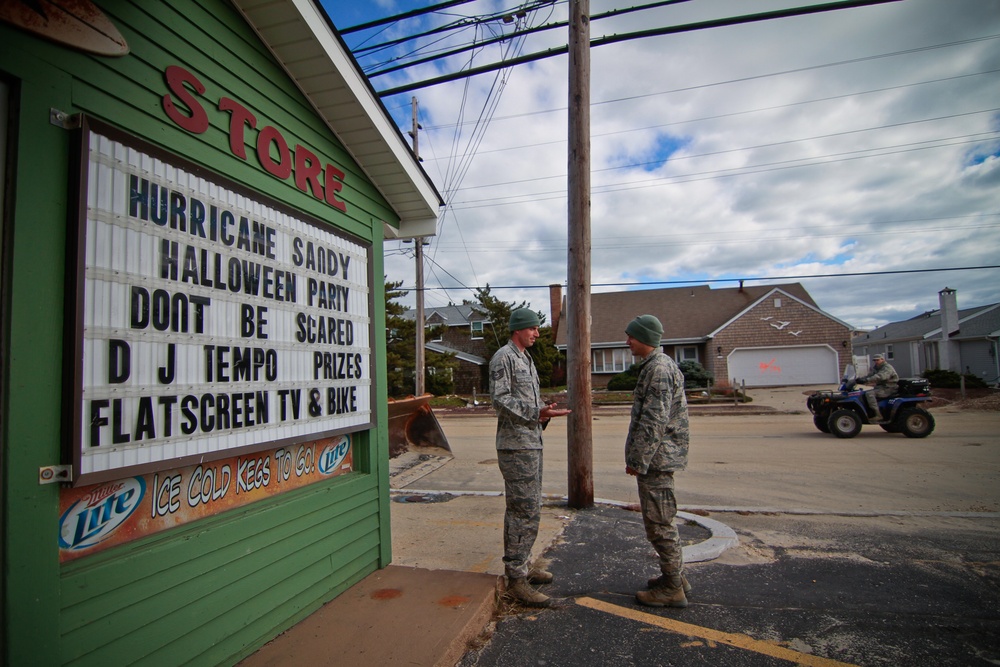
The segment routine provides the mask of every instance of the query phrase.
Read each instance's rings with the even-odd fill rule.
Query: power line
[[[852,64],[856,64],[868,61],[963,45],[1000,38],[1000,33],[985,36],[892,52],[786,70],[679,88],[593,102],[592,106],[632,101],[649,97],[687,92],[713,87],[762,79]],[[890,87],[811,100],[773,107],[766,107],[749,111],[763,111],[819,101],[825,101],[853,95],[887,91],[909,86],[940,82],[962,77],[996,73],[1000,70],[993,69],[981,72]],[[535,111],[499,116],[495,120],[512,120],[527,117],[568,111],[566,106]],[[427,125],[426,130],[437,130],[451,127],[455,124]],[[724,114],[705,118],[710,120],[736,114]],[[667,125],[690,121],[678,121]],[[735,112],[739,114],[748,112]]]
[[[394,65],[366,73],[371,78],[442,59],[471,50],[521,36],[569,26],[567,21],[556,21],[503,34],[491,39],[464,45],[420,59]],[[689,0],[660,0],[662,1],[624,9],[616,9],[599,14],[595,14],[590,17],[591,23],[602,19],[619,17],[632,12],[646,10],[691,1]],[[374,50],[381,46],[385,47],[397,45],[426,35],[456,28],[457,27],[443,27],[408,37],[401,38],[355,51],[356,55],[364,51]],[[518,11],[534,11],[540,6],[551,3],[545,2],[533,7],[524,7]],[[407,54],[376,65],[383,65],[405,58]]]
[[[338,29],[342,35],[360,31],[371,28],[389,24],[405,19],[439,11],[451,7],[469,3],[475,0],[450,0],[433,5],[409,11],[404,13],[381,18],[365,23],[345,28]]]
[[[707,245],[745,245],[752,242],[763,242],[789,240],[787,236],[751,237],[742,236],[730,230],[711,232],[697,230],[695,231],[661,235],[644,235],[632,242],[623,242],[621,235],[607,236],[594,236],[593,241],[600,246],[597,251],[666,245],[673,247]],[[898,234],[898,226],[924,222],[939,222],[971,219],[977,221],[990,217],[998,217],[1000,213],[982,213],[960,216],[948,216],[891,220],[876,220],[868,222],[875,228],[882,227],[882,231],[851,231],[850,237],[890,235]],[[508,250],[516,250],[521,253],[538,253],[543,252],[566,253],[566,246],[562,239],[541,239],[541,243],[560,244],[549,247],[525,248],[519,240],[506,243],[494,241],[485,241],[469,250],[467,243],[461,246],[465,252],[494,252]],[[765,230],[770,234],[795,230],[797,238],[808,235],[810,239],[833,238],[845,235],[842,222],[828,225],[798,225],[794,227],[772,227]],[[978,224],[950,225],[938,227],[917,227],[910,230],[911,234],[943,231],[962,232],[979,229],[996,229],[1000,223],[979,222]],[[448,245],[439,243],[436,248],[442,252],[453,252]],[[384,255],[400,254],[388,249]],[[685,241],[685,237],[695,237],[695,241]],[[745,234],[759,234],[755,230]]]
[[[924,269],[893,270],[866,272],[837,273],[746,277],[682,280],[593,283],[593,287],[636,287],[662,285],[680,285],[764,281],[797,280],[824,278],[837,278],[934,273],[999,269],[1000,265],[989,265],[985,266],[976,266]],[[435,290],[456,289],[478,290],[487,287],[491,289],[515,289],[519,290],[548,289],[550,285],[492,285],[471,287],[464,285],[460,287],[424,287],[425,291]],[[413,288],[403,288],[412,292]]]
[[[655,36],[662,36],[705,29],[723,27],[812,14],[901,1],[902,0],[840,0],[829,3],[719,19],[628,33],[616,34],[590,40],[590,47]],[[568,52],[568,44],[543,51],[483,66],[407,84],[377,92],[380,97],[385,97],[496,70],[565,54]]]
[[[837,163],[888,156],[898,154],[980,142],[983,139],[974,139],[930,146],[919,145],[939,141],[949,141],[951,138],[904,144],[889,148],[900,148],[900,150],[875,149],[862,149],[823,156],[837,159],[819,159],[812,157],[719,170],[691,173],[641,181],[626,182],[603,186],[595,186],[592,191],[593,195],[669,185],[676,185],[697,181],[744,176],[775,171],[828,165]],[[462,201],[450,205],[457,210],[465,210],[482,207],[529,203],[562,198],[566,196],[564,191],[548,191],[521,195]],[[855,154],[874,150],[884,151],[863,156]]]
[[[625,129],[602,133],[594,133],[592,137],[597,138],[674,126],[683,125],[744,115],[848,98],[961,79],[999,73],[1000,69],[992,69],[983,71],[866,90],[763,107],[662,123],[656,125]],[[565,138],[551,141],[520,145],[481,151],[481,154],[493,153],[567,143]],[[496,121],[509,120],[530,116],[565,111],[564,107],[559,109],[552,109],[495,117]],[[439,130],[454,127],[454,123],[445,125],[425,126],[426,131]],[[604,104],[635,99],[631,97],[604,101],[593,104]],[[678,91],[664,91],[656,93],[648,93],[645,97],[672,93]],[[725,81],[706,85],[725,85],[735,81]],[[779,72],[764,76],[777,76],[788,72]],[[429,162],[439,158],[429,158]]]
[[[634,163],[630,163],[592,170],[592,173],[613,171],[666,163],[734,153],[739,152],[819,140],[912,125],[1000,111],[1000,107],[924,119],[894,123],[871,127],[768,143],[751,146],[674,157],[673,155],[663,159]],[[565,173],[548,176],[539,176],[534,178],[470,186],[462,190],[467,190],[506,186],[566,177]],[[953,137],[944,137],[932,141],[940,141],[979,136],[985,134],[995,134],[995,132],[985,132]],[[914,145],[909,143],[883,147],[869,148],[863,150],[879,150]],[[832,155],[821,155],[808,158],[813,160],[825,158]]]

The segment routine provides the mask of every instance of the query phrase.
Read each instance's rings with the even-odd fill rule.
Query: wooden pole
[[[591,284],[590,175],[590,61],[589,0],[570,0],[569,41],[568,183],[567,374],[568,396],[572,412],[568,417],[568,503],[571,508],[581,509],[593,506],[594,494],[593,479],[592,409],[590,360],[591,356]]]
[[[424,301],[423,248],[425,240],[421,237],[414,238],[416,274],[415,317],[415,396],[422,396],[425,392],[425,330]],[[411,133],[414,157],[419,161],[418,131],[421,127],[418,121],[418,101],[415,96],[411,98],[412,122],[412,128]]]

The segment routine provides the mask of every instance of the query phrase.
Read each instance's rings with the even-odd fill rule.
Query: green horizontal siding
[[[230,658],[258,639],[267,639],[290,618],[303,611],[317,608],[335,592],[375,569],[378,553],[378,494],[369,475],[355,477],[283,495],[280,502],[261,502],[251,510],[232,512],[175,530],[171,537],[121,548],[117,556],[67,567],[63,578],[62,663],[74,665],[105,664],[110,659],[136,664],[182,664],[199,658],[206,650]]]
[[[334,136],[318,121],[312,108],[242,19],[225,3],[159,3],[123,4],[108,10],[131,45],[134,54],[129,58],[93,64],[89,75],[102,82],[100,67],[117,70],[127,60],[132,60],[123,74],[147,89],[134,97],[155,103],[148,111],[156,127],[170,122],[158,105],[166,89],[162,73],[169,65],[181,65],[197,76],[207,89],[204,101],[212,127],[203,135],[192,135],[173,127],[186,141],[197,145],[187,152],[198,153],[223,149],[229,175],[258,190],[268,191],[321,218],[337,217],[340,225],[344,215],[296,188],[292,179],[283,182],[264,171],[256,161],[255,131],[246,131],[248,160],[244,162],[228,153],[230,114],[208,107],[225,95],[247,107],[258,119],[257,129],[274,124],[290,144],[301,143],[345,172],[345,187],[339,196],[349,204],[349,217],[371,227],[373,220],[395,220],[394,214]],[[103,106],[81,108],[103,116]],[[120,102],[133,105],[131,93]]]
[[[354,473],[198,521],[60,566],[57,559],[58,488],[37,485],[37,467],[61,461],[60,433],[66,221],[72,211],[66,188],[71,133],[48,124],[48,108],[92,115],[241,184],[330,223],[371,243],[376,405],[385,403],[384,334],[381,221],[397,222],[394,212],[243,20],[225,0],[151,2],[102,0],[96,2],[128,40],[132,52],[124,58],[91,57],[0,24],[0,66],[20,85],[13,254],[9,289],[11,295],[10,382],[4,484],[7,495],[3,524],[9,577],[4,602],[7,646],[0,660],[12,665],[223,664],[235,662],[390,560],[385,411],[379,411],[377,429],[356,438]],[[339,198],[348,203],[347,215],[265,172],[256,161],[255,131],[246,131],[248,160],[240,160],[229,152],[229,115],[213,107],[222,96],[233,98],[257,116],[259,128],[273,124],[293,147],[298,142],[347,173]],[[171,123],[160,104],[167,90],[162,71],[176,64],[195,74],[208,89],[203,100],[212,125],[203,135],[193,135]]]

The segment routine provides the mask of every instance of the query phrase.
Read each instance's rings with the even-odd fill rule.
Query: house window
[[[454,369],[450,367],[440,368],[430,366],[426,368],[427,374],[431,376],[442,375],[449,381],[454,381],[453,373]]]
[[[601,349],[592,351],[592,368],[594,373],[616,373],[624,371],[636,361],[628,348],[618,349]]]
[[[888,362],[894,359],[894,352],[892,344],[886,344],[886,351],[885,355]]]
[[[782,302],[781,298],[775,298],[774,301],[774,307],[777,308],[781,308],[782,306]]]
[[[482,339],[484,329],[482,321],[473,321],[471,323],[472,339]]]
[[[625,371],[632,363],[632,359],[631,350],[627,349],[617,349],[613,350],[614,364],[614,370],[617,372]]]
[[[592,350],[592,372],[596,373],[600,373],[604,372],[603,354],[603,350]]]
[[[937,341],[930,341],[924,344],[924,354],[925,370],[934,370],[939,369],[939,353]]]
[[[676,348],[676,361],[679,363],[685,361],[689,361],[698,362],[699,360],[697,346],[685,346]]]

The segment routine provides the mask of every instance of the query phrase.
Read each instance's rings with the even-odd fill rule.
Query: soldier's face
[[[626,342],[633,356],[644,357],[648,352],[650,348],[627,333],[626,334]]]
[[[540,335],[538,327],[532,327],[512,332],[511,336],[519,347],[523,349],[533,346],[536,340]]]

